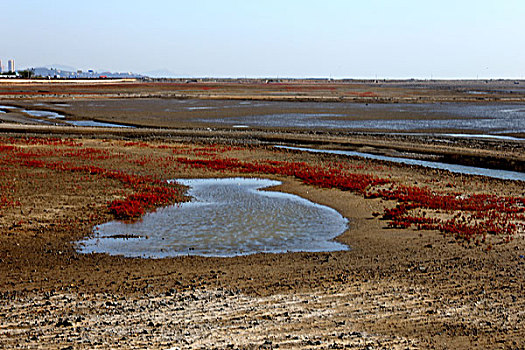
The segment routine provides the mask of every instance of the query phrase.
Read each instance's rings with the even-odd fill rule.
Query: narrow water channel
[[[507,180],[512,180],[525,181],[525,173],[510,171],[467,166],[455,164],[421,160],[398,157],[392,157],[352,151],[330,150],[324,150],[308,148],[284,146],[274,146],[278,148],[293,150],[316,153],[322,153],[343,155],[360,157],[372,159],[381,160],[410,165],[416,165],[431,168],[446,170],[455,173],[474,175],[478,175]]]
[[[0,105],[0,109],[4,109],[12,111],[15,111],[27,114],[32,117],[41,118],[47,118],[45,119],[37,119],[33,118],[21,117],[28,122],[53,125],[58,121],[61,123],[57,125],[63,125],[67,124],[76,126],[93,127],[100,127],[123,128],[134,128],[131,126],[114,123],[102,122],[91,120],[68,120],[65,115],[58,112],[43,110],[33,110],[25,109],[13,106]],[[7,113],[4,111],[0,110],[0,113]]]

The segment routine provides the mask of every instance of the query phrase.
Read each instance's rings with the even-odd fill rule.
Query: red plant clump
[[[144,142],[126,142],[125,144],[124,142],[124,147],[142,147],[147,148],[151,146],[148,143]]]
[[[370,91],[365,91],[367,92],[346,92],[347,95],[349,95],[361,97],[377,97],[379,96],[375,93]]]
[[[109,204],[109,210],[117,219],[135,219],[141,217],[146,211],[150,211],[158,207],[167,205],[177,201],[179,202],[183,200],[181,193],[177,190],[173,188],[149,186],[147,186],[140,189],[140,192],[133,194],[122,200],[115,200]]]
[[[146,209],[143,204],[137,201],[133,201],[128,198],[124,200],[115,200],[108,205],[109,211],[118,219],[124,219],[139,218],[144,214]]]
[[[390,200],[396,200],[399,204],[394,208],[384,210],[383,219],[390,220],[389,226],[396,228],[407,228],[413,226],[419,230],[438,230],[442,232],[467,241],[485,242],[487,234],[506,236],[507,239],[523,228],[525,205],[525,197],[505,197],[483,194],[476,194],[465,196],[455,193],[436,193],[427,188],[413,187],[399,185],[394,188],[366,192],[367,198],[380,198]],[[459,212],[467,213],[467,217],[457,214],[448,220],[410,215],[411,209],[425,209],[436,210],[451,214]]]

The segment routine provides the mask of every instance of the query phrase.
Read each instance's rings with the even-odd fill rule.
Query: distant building
[[[8,60],[8,71],[11,72],[15,72],[15,62],[12,58],[11,60]]]
[[[0,59],[0,73],[4,72],[3,71],[2,62]]]

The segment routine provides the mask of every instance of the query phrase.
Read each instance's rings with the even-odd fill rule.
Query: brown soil
[[[296,194],[336,209],[351,221],[350,229],[337,239],[351,246],[351,251],[328,253],[261,254],[232,258],[187,257],[155,260],[135,259],[96,254],[84,255],[76,253],[71,242],[91,233],[90,214],[98,214],[102,223],[110,218],[105,208],[108,201],[118,195],[120,185],[112,180],[94,181],[70,173],[22,168],[14,175],[20,206],[6,211],[0,219],[3,234],[0,240],[1,262],[2,318],[0,343],[5,347],[62,348],[102,348],[237,347],[326,348],[330,347],[445,348],[498,347],[519,348],[524,346],[523,307],[523,236],[505,245],[494,238],[494,249],[488,252],[482,247],[459,243],[436,232],[386,229],[386,223],[371,215],[390,204],[334,189],[322,189],[304,185],[291,178],[277,178],[285,182],[278,190]],[[473,193],[494,192],[510,195],[524,195],[523,183],[453,175],[442,172],[348,159],[349,164],[367,171],[373,168],[378,176],[390,176],[400,183],[455,184],[454,191]],[[239,176],[235,173],[216,173],[204,170],[162,169],[109,159],[95,163],[134,172],[179,177]],[[108,150],[129,159],[155,159],[161,150],[136,146],[124,146],[124,141],[83,139],[83,148]],[[222,154],[248,160],[265,159],[306,161],[313,164],[331,157],[273,150],[256,147]],[[55,219],[71,225],[54,226]],[[169,144],[171,146],[194,147],[190,144]],[[46,150],[48,146],[29,146]]]
[[[342,160],[359,173],[373,173],[401,184],[428,186],[435,190],[466,194],[483,193],[525,197],[524,182],[505,181],[361,159],[275,150],[267,144],[281,143],[376,151],[382,153],[407,151],[424,154],[451,154],[460,158],[497,159],[524,162],[523,143],[460,140],[444,145],[420,138],[392,138],[369,135],[342,135],[335,133],[304,133],[281,130],[242,131],[195,129],[148,129],[126,130],[0,124],[4,137],[37,136],[75,137],[75,142],[82,142],[80,149],[107,151],[108,158],[87,159],[70,156],[45,156],[41,159],[59,160],[163,178],[233,176],[265,176],[283,181],[278,190],[295,194],[335,209],[350,220],[350,229],[337,239],[351,247],[348,251],[325,253],[260,254],[229,258],[184,257],[164,259],[142,259],[96,254],[83,255],[76,252],[72,242],[92,234],[93,224],[111,220],[106,203],[129,192],[119,181],[48,169],[14,166],[0,175],[0,185],[6,185],[20,205],[0,209],[0,348],[98,349],[239,348],[307,348],[315,349],[362,348],[431,349],[486,348],[525,349],[525,258],[524,233],[520,233],[506,244],[498,236],[488,237],[492,250],[431,231],[417,231],[413,229],[389,229],[386,222],[373,214],[396,204],[336,189],[324,189],[303,184],[295,178],[186,168],[172,163],[160,163],[155,160],[169,156],[172,148],[193,150],[215,144],[225,147],[218,157],[232,157],[248,161],[264,159],[305,162],[315,165]],[[29,150],[51,151],[68,148],[62,145],[24,145]],[[129,141],[145,141],[148,145],[172,147],[150,148],[139,144],[125,145]]]

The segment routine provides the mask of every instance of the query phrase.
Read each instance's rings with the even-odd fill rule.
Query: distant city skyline
[[[5,16],[0,23],[0,31],[11,33],[2,39],[2,55],[8,54],[16,60],[19,69],[59,64],[71,66],[75,69],[120,72],[149,73],[156,71],[165,75],[192,77],[255,77],[396,78],[525,78],[525,47],[519,40],[525,32],[525,0],[462,0],[448,0],[424,2],[412,0],[355,2],[342,0],[313,1],[302,0],[251,2],[232,0],[197,0],[192,2],[155,0],[137,3],[120,0],[81,2],[23,0],[10,4],[10,11],[24,16]]]
[[[7,67],[4,67],[2,60],[1,58],[0,61],[0,73],[13,72],[17,71],[16,70],[15,61],[14,59],[8,59],[7,63]]]
[[[16,72],[15,61],[13,59],[9,59],[11,60],[8,60],[8,67],[7,71],[10,72]]]

